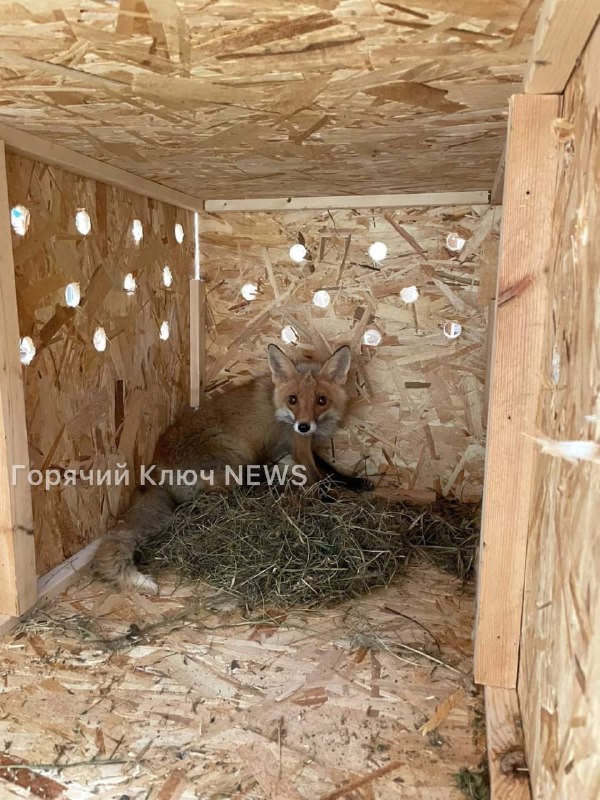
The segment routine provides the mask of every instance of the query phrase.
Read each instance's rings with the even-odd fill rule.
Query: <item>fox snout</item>
[[[317,426],[316,422],[302,422],[294,421],[294,428],[295,432],[300,434],[306,436],[310,435],[315,432]]]

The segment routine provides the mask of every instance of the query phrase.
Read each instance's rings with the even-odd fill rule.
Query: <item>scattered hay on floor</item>
[[[248,610],[271,603],[280,606],[329,604],[359,596],[375,588],[386,586],[396,574],[404,569],[409,557],[419,551],[440,566],[466,579],[472,569],[478,536],[479,509],[452,502],[426,508],[386,503],[377,498],[362,496],[357,499],[344,497],[331,503],[312,494],[301,494],[261,487],[256,489],[237,488],[224,493],[214,492],[200,495],[193,503],[178,508],[170,526],[144,543],[139,555],[140,568],[153,573],[168,569],[187,579],[202,580],[235,596]]]
[[[454,775],[455,782],[467,800],[490,800],[491,795],[490,791],[489,774],[486,766],[481,770],[477,771],[466,768],[464,768]]]

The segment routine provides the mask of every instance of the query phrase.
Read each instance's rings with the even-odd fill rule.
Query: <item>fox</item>
[[[354,491],[369,491],[374,487],[366,478],[341,473],[318,454],[318,446],[334,434],[346,419],[350,397],[347,381],[351,362],[351,351],[348,345],[341,346],[323,362],[300,359],[295,362],[274,343],[267,347],[268,372],[202,401],[197,409],[185,409],[160,437],[155,447],[153,463],[158,469],[158,474],[174,475],[179,471],[193,471],[197,478],[193,486],[175,482],[155,485],[140,491],[129,509],[102,540],[93,558],[92,571],[95,577],[116,585],[121,591],[136,590],[157,594],[158,586],[151,577],[140,572],[135,563],[135,552],[145,538],[167,526],[177,506],[193,501],[197,492],[225,489],[226,468],[235,471],[250,465],[273,465],[287,459],[305,461],[311,483],[321,479]]]

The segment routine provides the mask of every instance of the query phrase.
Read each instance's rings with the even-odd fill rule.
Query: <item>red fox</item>
[[[198,491],[208,490],[207,475],[212,473],[217,487],[224,487],[227,471],[254,465],[272,465],[295,453],[294,440],[304,437],[311,455],[309,467],[334,483],[359,492],[372,489],[370,482],[359,477],[343,475],[312,451],[312,445],[333,435],[345,417],[349,400],[346,384],[352,354],[348,346],[339,347],[324,363],[305,361],[294,362],[274,344],[268,346],[269,373],[230,389],[202,403],[198,409],[185,411],[161,436],[156,446],[154,460],[158,474],[174,476],[178,471],[193,472],[197,478],[193,486],[175,482],[154,486],[138,496],[137,501],[101,543],[94,557],[93,570],[98,578],[116,583],[122,589],[136,588],[156,592],[158,587],[151,578],[140,573],[134,563],[135,549],[144,538],[166,526],[177,504],[190,502]]]

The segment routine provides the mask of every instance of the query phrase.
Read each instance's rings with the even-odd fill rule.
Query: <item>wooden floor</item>
[[[0,797],[63,797],[76,799],[183,800],[189,798],[251,800],[304,800],[422,798],[426,800],[458,800],[463,797],[455,786],[452,773],[479,765],[485,747],[480,698],[473,694],[471,681],[473,596],[454,580],[432,569],[416,567],[414,572],[397,585],[358,601],[323,611],[243,615],[204,591],[201,604],[189,589],[179,588],[159,598],[121,596],[85,579],[22,625],[0,645],[3,687],[0,696]],[[63,764],[45,772],[8,767],[22,760],[32,767]]]

